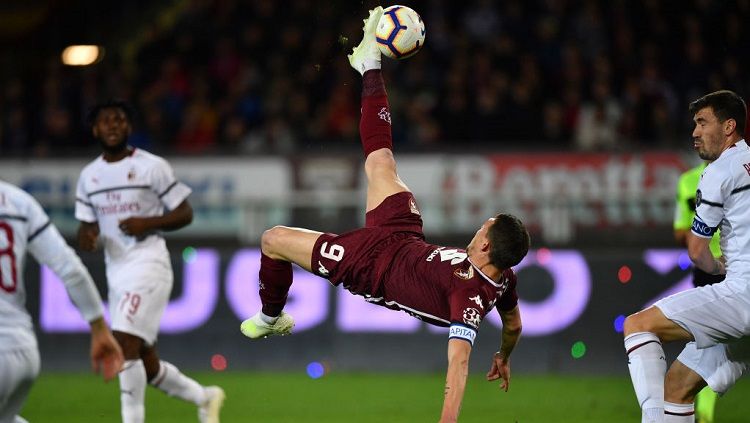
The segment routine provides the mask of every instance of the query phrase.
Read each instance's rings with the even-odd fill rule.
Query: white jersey
[[[710,238],[719,228],[721,232],[721,249],[727,261],[727,277],[750,273],[750,149],[745,140],[740,140],[733,146],[724,151],[717,160],[708,165],[701,176],[696,197],[696,214],[691,230],[697,237]]]
[[[23,275],[26,252],[31,253],[39,262],[48,266],[62,279],[71,297],[87,321],[100,317],[103,313],[101,299],[89,274],[81,262],[59,233],[37,201],[24,191],[8,183],[0,181],[0,350],[5,350],[37,346],[33,330],[31,318],[25,308],[26,294]]]
[[[171,210],[180,205],[191,193],[190,188],[176,180],[171,166],[163,158],[136,148],[130,155],[117,162],[106,162],[101,155],[82,170],[77,186],[75,215],[78,220],[91,223],[97,222],[100,230],[100,238],[103,242],[104,246],[108,280],[111,285],[116,275],[125,273],[127,268],[145,263],[162,264],[171,270],[170,259],[165,241],[158,232],[140,237],[126,235],[119,228],[119,222],[130,217],[150,217],[163,215],[165,208]]]

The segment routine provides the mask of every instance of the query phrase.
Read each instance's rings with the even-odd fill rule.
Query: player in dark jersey
[[[292,263],[364,297],[366,301],[405,312],[432,324],[449,327],[447,380],[441,422],[456,421],[465,388],[469,358],[479,323],[496,306],[503,323],[501,346],[493,358],[487,380],[502,379],[501,388],[507,391],[510,379],[510,355],[520,336],[521,322],[516,293],[516,277],[511,268],[522,260],[529,248],[529,236],[523,224],[514,216],[501,214],[484,222],[465,250],[432,245],[424,241],[421,216],[415,198],[398,176],[392,151],[391,122],[387,96],[380,69],[380,53],[374,39],[374,29],[382,13],[382,7],[372,10],[365,24],[363,40],[349,57],[351,65],[363,75],[360,135],[366,158],[365,169],[368,182],[365,227],[340,235],[279,226],[264,232],[261,243],[260,296],[263,309],[242,323],[242,333],[251,338],[289,334],[294,324],[293,319],[283,309],[292,280]]]

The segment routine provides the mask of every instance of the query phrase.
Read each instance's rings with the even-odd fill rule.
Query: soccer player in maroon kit
[[[419,319],[435,325],[450,327],[448,345],[448,364],[444,402],[440,422],[457,422],[468,373],[468,361],[479,324],[486,314],[496,305],[503,324],[500,349],[494,354],[487,380],[502,379],[501,388],[507,392],[510,379],[510,355],[520,336],[521,322],[516,293],[516,277],[511,268],[522,260],[529,248],[529,235],[520,220],[510,214],[501,214],[484,222],[465,250],[432,245],[424,241],[421,216],[415,198],[398,176],[392,151],[391,120],[386,92],[380,68],[380,53],[373,32],[383,10],[379,7],[371,11],[365,23],[363,40],[349,57],[351,65],[363,75],[360,129],[361,142],[366,156],[365,169],[368,182],[365,227],[340,235],[279,226],[264,232],[261,242],[260,296],[263,309],[242,323],[242,333],[251,338],[289,334],[294,324],[292,317],[283,310],[292,281],[292,263],[364,297],[366,301],[395,310],[402,310]]]

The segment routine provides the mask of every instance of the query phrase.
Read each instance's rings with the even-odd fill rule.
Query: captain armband
[[[450,325],[449,335],[449,339],[460,339],[464,340],[468,342],[473,346],[474,341],[476,337],[477,331],[473,328],[463,325],[455,323]]]

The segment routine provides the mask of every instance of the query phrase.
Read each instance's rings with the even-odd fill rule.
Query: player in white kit
[[[113,379],[122,367],[123,361],[122,351],[104,322],[102,301],[91,277],[79,258],[67,244],[37,201],[24,191],[0,180],[0,423],[25,422],[18,415],[40,370],[40,357],[31,317],[25,308],[26,294],[23,275],[26,252],[31,253],[37,261],[49,267],[61,278],[71,299],[91,328],[91,359],[94,369],[102,372],[105,380]]]
[[[150,384],[170,395],[198,405],[200,422],[217,422],[225,394],[218,386],[205,387],[183,374],[173,365],[159,359],[155,346],[160,321],[169,300],[173,279],[170,256],[160,231],[181,229],[192,221],[192,210],[187,199],[192,190],[175,178],[172,168],[164,159],[144,151],[128,146],[127,139],[131,132],[132,113],[128,103],[112,101],[92,107],[89,118],[93,136],[101,143],[103,154],[82,169],[77,187],[75,216],[81,223],[78,234],[79,245],[83,250],[93,251],[99,238],[104,245],[110,314],[114,335],[122,347],[126,360],[120,376],[121,408],[123,423],[144,422],[145,387]]]
[[[716,91],[695,101],[689,106],[696,126],[693,132],[694,146],[702,159],[713,162],[706,167],[699,182],[696,199],[696,213],[688,239],[688,253],[694,264],[704,271],[713,274],[726,274],[725,282],[691,289],[657,301],[652,307],[628,317],[624,324],[625,345],[631,377],[642,412],[642,422],[694,422],[694,397],[706,384],[719,394],[725,393],[750,366],[750,148],[742,136],[745,130],[747,111],[744,101],[732,91]],[[661,342],[689,341],[668,372]],[[720,228],[723,259],[715,259],[708,248],[712,236]]]

